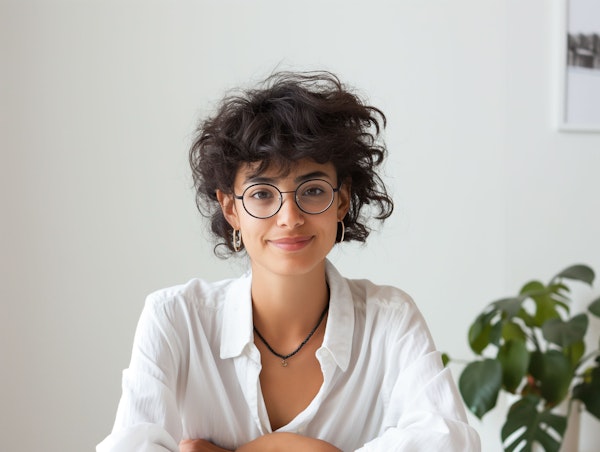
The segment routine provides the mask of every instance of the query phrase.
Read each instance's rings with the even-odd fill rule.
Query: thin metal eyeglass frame
[[[255,183],[245,188],[241,195],[232,194],[235,199],[241,200],[245,211],[251,216],[258,219],[267,219],[273,217],[280,211],[283,204],[283,194],[294,193],[294,201],[297,207],[303,212],[310,215],[316,215],[326,212],[331,206],[335,198],[335,193],[338,193],[343,183],[340,183],[336,189],[329,181],[322,179],[311,179],[304,181],[297,186],[295,190],[291,191],[282,191],[275,185],[268,183]],[[244,196],[247,191],[253,187],[259,186],[264,185],[272,187],[279,193],[279,207],[271,214],[267,216],[258,216],[251,213],[247,208],[244,202]],[[315,181],[319,181],[324,182],[332,188],[332,196],[330,201],[326,208],[318,212],[308,212],[302,208],[298,200],[298,189],[306,184]]]

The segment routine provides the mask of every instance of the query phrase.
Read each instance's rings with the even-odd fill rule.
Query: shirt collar
[[[354,313],[353,298],[348,283],[340,274],[331,262],[326,260],[326,275],[330,290],[330,303],[325,335],[322,347],[328,351],[342,371],[346,370],[349,365],[354,327]],[[223,310],[220,356],[223,360],[241,355],[245,348],[253,342],[251,287],[251,272],[248,272],[233,282],[225,298]]]
[[[233,281],[225,297],[223,311],[220,356],[223,359],[233,358],[240,355],[248,344],[253,342],[252,312],[251,289],[251,272],[249,271],[237,280]]]
[[[328,349],[339,368],[343,371],[347,369],[350,361],[352,342],[354,331],[354,306],[353,297],[347,281],[341,275],[331,262],[327,259],[326,264],[326,275],[330,290],[330,299],[329,312],[323,344],[323,348]]]

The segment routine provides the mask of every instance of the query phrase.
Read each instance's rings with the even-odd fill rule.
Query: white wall
[[[213,280],[239,272],[240,264],[216,260],[194,207],[186,154],[196,119],[209,111],[225,89],[258,80],[276,67],[288,69],[330,69],[355,86],[388,114],[387,142],[391,151],[385,177],[397,201],[395,214],[365,247],[345,246],[331,256],[344,273],[400,286],[412,294],[425,314],[439,347],[456,356],[469,356],[465,337],[469,323],[487,302],[516,291],[526,279],[548,277],[573,262],[586,262],[600,271],[600,134],[565,133],[556,131],[555,34],[557,0],[518,0],[286,1],[7,1],[0,0],[1,212],[0,429],[3,451],[90,451],[110,430],[120,391],[120,371],[127,366],[134,328],[146,293],[197,275]],[[486,452],[500,450],[498,439],[501,415],[489,414],[483,423],[476,421]]]

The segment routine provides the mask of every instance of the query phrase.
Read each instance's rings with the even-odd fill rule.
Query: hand
[[[236,452],[304,452],[308,451],[315,452],[341,452],[340,450],[328,442],[291,433],[271,433],[258,438],[236,449]]]
[[[179,443],[179,448],[180,452],[233,452],[229,450],[219,447],[208,441],[200,439],[194,440],[184,440]]]

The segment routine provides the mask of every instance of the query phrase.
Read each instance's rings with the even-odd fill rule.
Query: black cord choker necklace
[[[328,310],[329,306],[329,302],[328,302],[320,316],[318,322],[308,335],[298,347],[292,352],[286,355],[283,355],[277,352],[271,347],[258,330],[253,324],[254,331],[260,340],[261,340],[271,353],[280,358],[282,367],[287,367],[288,365],[287,360],[298,353],[310,339],[319,327],[323,320]]]

